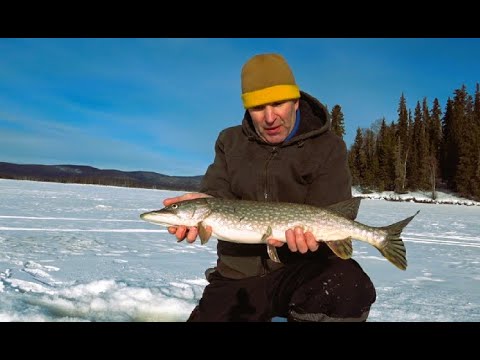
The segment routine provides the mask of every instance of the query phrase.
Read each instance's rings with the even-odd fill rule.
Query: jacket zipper
[[[271,151],[270,155],[265,164],[264,171],[264,200],[267,201],[268,201],[268,193],[267,189],[268,183],[268,167],[269,163],[277,153],[277,147],[273,147]]]

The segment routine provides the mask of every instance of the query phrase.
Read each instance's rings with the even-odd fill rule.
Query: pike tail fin
[[[403,230],[410,222],[419,212],[418,210],[414,215],[396,223],[380,228],[387,231],[386,245],[383,249],[378,248],[381,254],[388,260],[397,267],[402,270],[406,270],[407,266],[406,253],[406,249],[404,244],[400,236]]]

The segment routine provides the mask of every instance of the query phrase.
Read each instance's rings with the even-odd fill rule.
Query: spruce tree
[[[464,175],[459,173],[460,158],[467,156],[470,138],[469,134],[471,130],[467,127],[469,122],[467,112],[468,94],[465,84],[459,89],[455,90],[455,95],[453,101],[453,124],[451,136],[453,137],[453,145],[456,150],[456,157],[453,162],[455,167],[452,183],[453,190],[457,192],[461,191],[462,193],[466,187]],[[462,167],[467,168],[469,167],[466,165],[467,159],[463,159],[463,163]]]
[[[345,129],[344,116],[342,112],[341,107],[340,105],[335,105],[332,110],[331,115],[331,128],[333,132],[337,135],[342,138],[345,134]]]
[[[351,173],[352,179],[352,185],[357,186],[361,184],[363,180],[363,175],[365,171],[365,164],[366,160],[363,154],[362,148],[363,146],[363,137],[362,130],[359,126],[356,131],[356,136],[354,142],[349,151],[348,157],[349,161],[349,165]]]
[[[370,190],[374,189],[376,175],[378,174],[378,158],[376,157],[375,144],[375,134],[373,130],[369,129],[365,129],[364,138],[364,148],[366,164],[365,168],[365,172],[363,175],[363,181],[362,186],[367,189]]]
[[[474,101],[471,95],[467,95],[464,112],[463,127],[460,132],[461,140],[459,144],[459,161],[457,166],[456,179],[457,191],[465,196],[469,196],[473,195],[475,186],[473,182],[475,178],[476,166],[475,160],[478,149],[476,145],[476,139],[474,117]]]
[[[429,128],[427,130],[429,135],[430,161],[431,171],[432,199],[436,200],[437,196],[436,192],[437,186],[437,180],[440,176],[440,149],[442,138],[441,115],[441,110],[439,102],[436,97],[433,102],[433,106],[431,111]]]
[[[480,201],[480,84],[477,82],[474,98],[474,108],[473,123],[474,141],[474,149],[476,149],[474,157],[474,174],[472,180],[472,193],[474,198],[478,201]]]
[[[407,140],[406,144],[401,144],[405,147],[403,148],[404,153],[402,156],[404,160],[405,164],[405,174],[406,178],[405,185],[405,189],[416,188],[416,185],[413,185],[412,180],[414,183],[415,174],[416,170],[414,156],[415,150],[413,142],[414,134],[413,128],[414,128],[413,122],[413,118],[410,108],[408,111],[408,117]]]
[[[407,168],[408,159],[409,153],[409,114],[407,109],[406,100],[404,95],[402,92],[400,99],[398,109],[397,142],[397,148],[401,151],[397,155],[404,164],[403,167]],[[401,187],[396,189],[397,192],[404,192],[407,182],[406,180],[407,174],[406,170],[401,172],[397,172],[397,176],[403,174],[404,178],[402,179],[397,179],[396,184]]]
[[[395,189],[395,124],[392,122],[391,126],[387,126],[385,119],[383,117],[377,138],[376,149],[376,157],[378,158],[379,170],[377,178],[377,182],[379,185],[379,190],[382,191],[386,190],[391,191]]]
[[[455,143],[454,129],[453,101],[448,97],[444,115],[442,119],[442,132],[443,134],[441,146],[441,174],[443,179],[449,188],[453,188],[453,184],[457,161],[458,161],[458,150]]]

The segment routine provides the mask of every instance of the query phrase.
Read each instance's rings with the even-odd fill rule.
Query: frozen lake
[[[216,258],[216,240],[212,239],[207,245],[180,243],[163,228],[140,220],[139,213],[163,207],[162,200],[181,192],[88,185],[47,183],[0,179],[0,321],[184,321],[200,297],[205,284],[204,270],[214,265]],[[354,240],[354,257],[369,275],[377,288],[377,300],[372,306],[369,321],[446,322],[480,322],[480,206],[425,204],[363,199],[357,220],[370,225],[384,226],[421,211],[404,231],[403,236],[407,249],[408,270],[401,271],[385,260],[374,247]]]

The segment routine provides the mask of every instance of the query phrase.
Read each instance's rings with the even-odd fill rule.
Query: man
[[[163,200],[166,206],[178,201],[209,196],[233,199],[303,203],[318,206],[326,206],[351,198],[351,178],[348,166],[346,146],[343,140],[330,131],[330,118],[325,106],[312,96],[299,90],[292,72],[284,57],[277,54],[261,54],[253,57],[244,64],[241,75],[242,99],[246,111],[241,125],[225,129],[219,134],[215,147],[215,158],[202,180],[200,193],[193,193]],[[285,317],[290,321],[365,321],[377,296],[372,282],[354,259],[341,260],[326,245],[316,241],[313,234],[297,227],[286,231],[287,246],[279,240],[268,239],[269,244],[276,246],[281,263],[270,261],[264,244],[241,244],[218,240],[217,248],[218,258],[216,268],[206,271],[208,283],[198,306],[193,310],[188,321],[270,321],[274,316]],[[169,232],[180,240],[195,241],[199,230],[195,227],[169,227]]]

